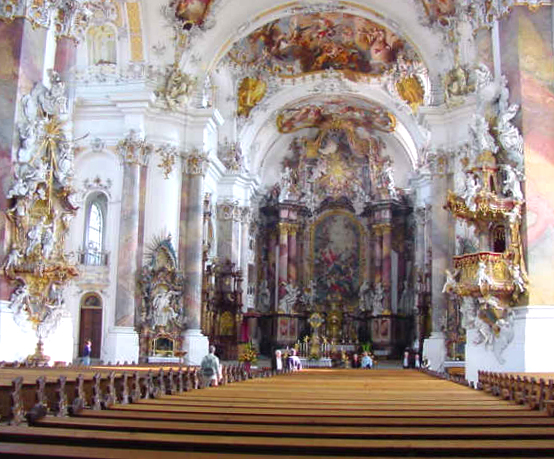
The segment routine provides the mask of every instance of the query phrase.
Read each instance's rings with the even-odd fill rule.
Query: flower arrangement
[[[251,363],[256,363],[257,361],[258,354],[253,344],[249,342],[244,347],[239,357],[239,362],[246,363],[246,362]]]

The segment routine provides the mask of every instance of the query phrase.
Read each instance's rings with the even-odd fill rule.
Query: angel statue
[[[456,289],[457,285],[457,283],[456,279],[460,271],[461,270],[457,269],[452,273],[448,268],[445,272],[446,278],[446,280],[442,290],[442,293],[454,293]]]
[[[482,292],[485,287],[485,286],[489,286],[493,284],[493,280],[487,272],[487,267],[485,262],[483,261],[479,261],[478,265],[477,274],[477,284],[481,290]]]

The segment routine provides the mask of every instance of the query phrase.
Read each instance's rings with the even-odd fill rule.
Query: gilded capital
[[[210,162],[207,156],[208,155],[196,149],[191,152],[184,158],[184,162],[185,172],[188,175],[200,175],[204,176],[206,172]]]
[[[145,139],[141,138],[136,130],[130,130],[127,136],[123,139],[119,141],[116,147],[116,151],[122,163],[133,164],[141,166],[147,165],[154,148],[152,144],[148,143]]]

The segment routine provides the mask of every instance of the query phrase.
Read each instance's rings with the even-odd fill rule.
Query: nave
[[[47,416],[36,421],[33,426],[1,426],[0,454],[9,454],[15,457],[114,458],[226,458],[400,457],[551,457],[554,453],[554,419],[539,411],[534,411],[476,390],[414,370],[324,370],[318,369],[267,378],[257,378],[202,390],[190,390],[179,395],[166,395],[156,398],[143,399],[131,404],[115,404],[105,410],[84,409],[74,417]]]

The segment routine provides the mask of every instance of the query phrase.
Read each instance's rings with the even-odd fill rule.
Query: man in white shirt
[[[211,385],[214,386],[218,386],[219,381],[222,379],[221,366],[218,358],[215,354],[215,346],[211,345],[209,348],[209,354],[204,357],[201,362],[201,374],[203,382],[204,387]]]

